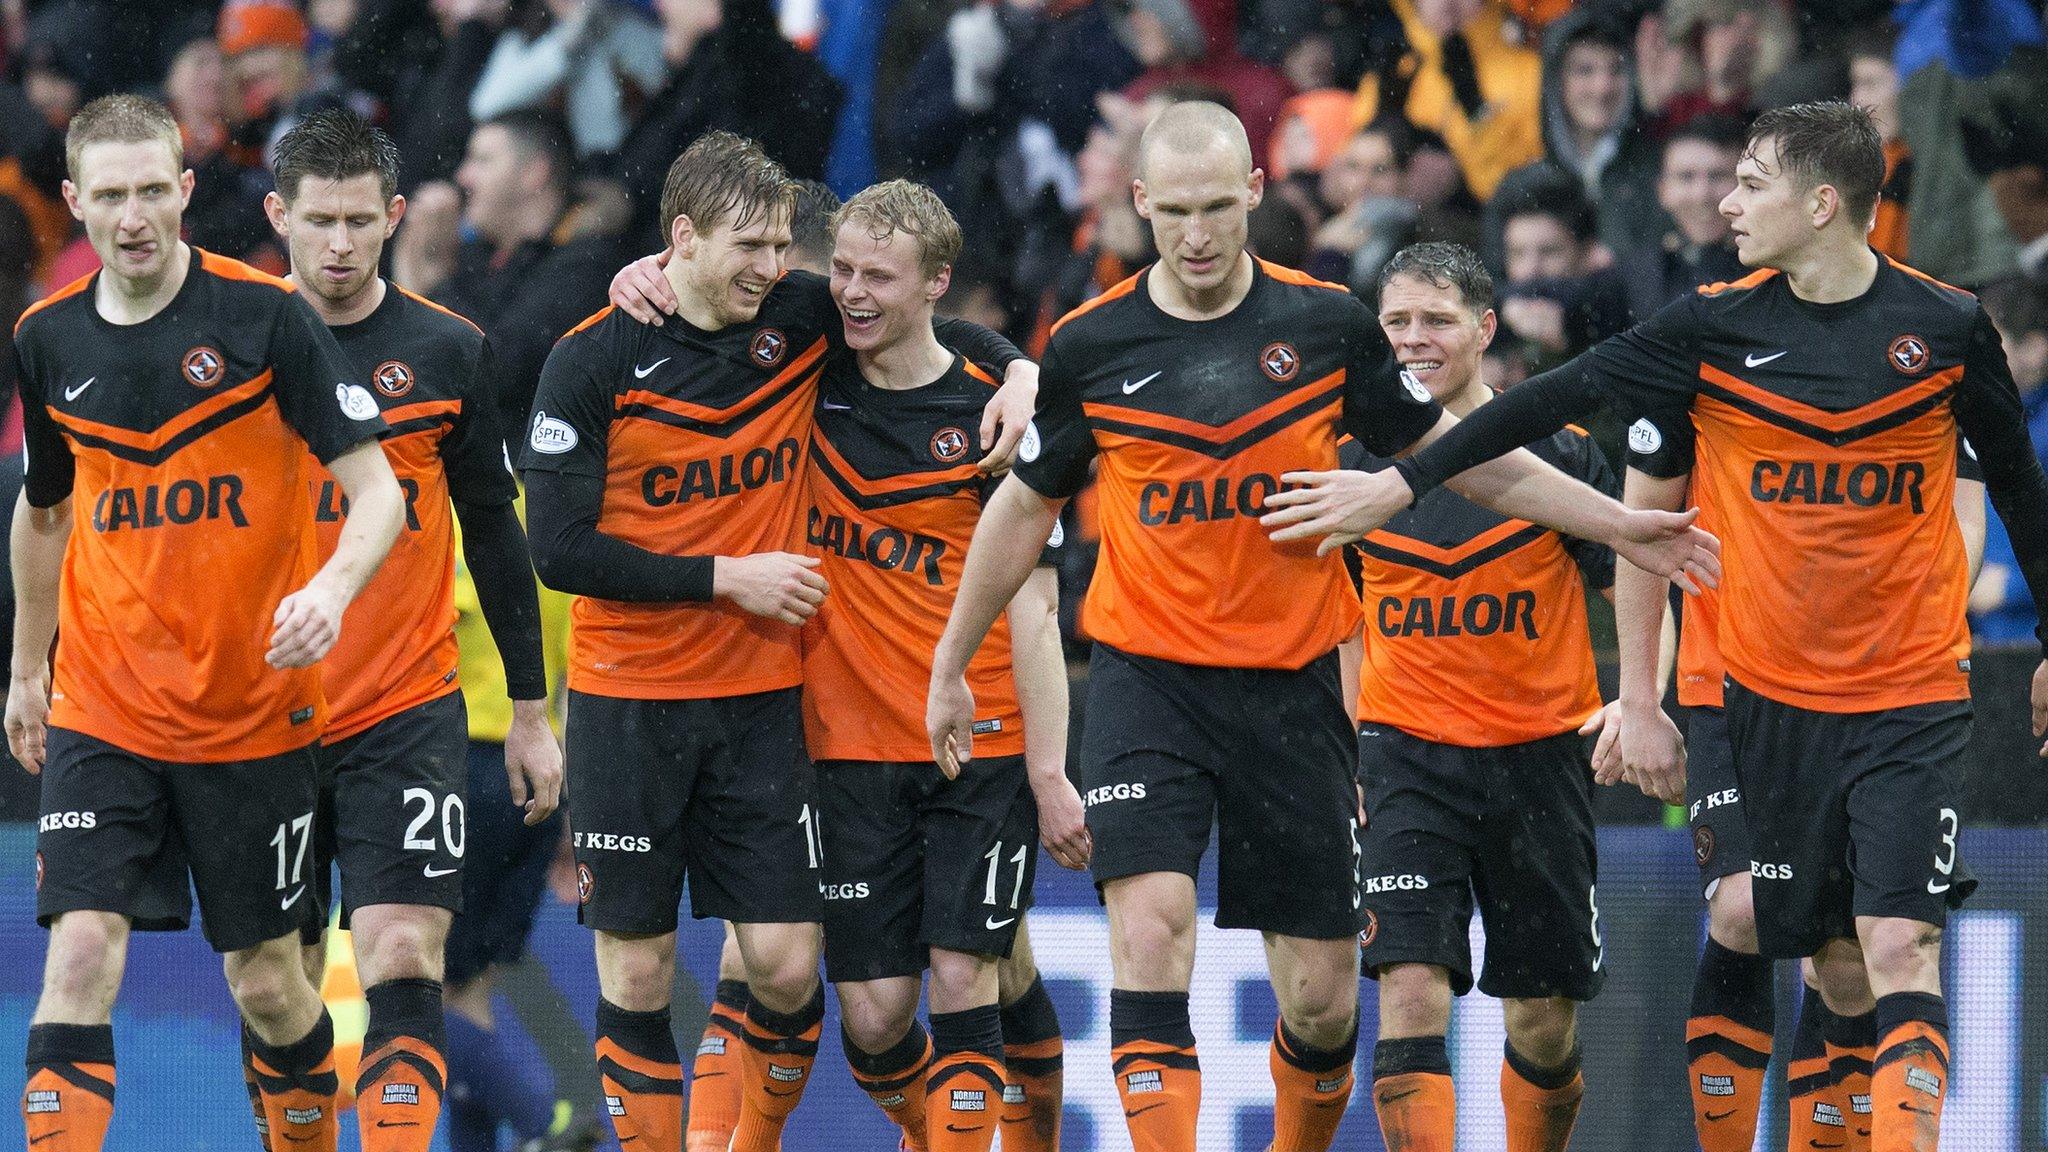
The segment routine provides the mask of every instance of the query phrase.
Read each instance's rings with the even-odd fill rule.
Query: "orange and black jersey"
[[[1576,728],[1601,706],[1587,623],[1586,592],[1613,586],[1614,556],[1610,549],[1486,509],[1445,488],[1432,492],[1355,546],[1352,557],[1365,615],[1358,718],[1362,723],[1389,725],[1422,739],[1465,747],[1497,747],[1545,739]],[[1580,429],[1570,428],[1527,447],[1545,462],[1611,496],[1620,488],[1600,449]],[[1392,464],[1347,441],[1340,455],[1345,467],[1377,471]]]
[[[804,629],[803,666],[807,749],[818,760],[921,761],[930,757],[923,704],[936,648],[957,594],[962,566],[991,481],[976,468],[979,419],[994,390],[993,375],[962,359],[933,383],[905,391],[877,388],[865,379],[852,355],[841,352],[829,359],[812,443],[804,551],[819,556],[832,593]],[[1000,618],[968,667],[967,678],[977,703],[973,729],[978,756],[1022,755],[1023,728],[1013,679],[1007,621]],[[1056,532],[1041,563],[1051,564],[1062,539]]]
[[[1686,707],[1723,707],[1723,683],[1727,671],[1720,654],[1716,610],[1718,590],[1703,587],[1698,594],[1674,597],[1674,608],[1679,614],[1679,639],[1675,671],[1677,702]],[[1695,432],[1689,410],[1665,409],[1645,414],[1630,428],[1628,465],[1654,477],[1671,478],[1690,475],[1695,461]],[[1969,443],[1965,439],[1957,445],[1957,478],[1983,483],[1983,472]],[[1725,534],[1710,495],[1696,487],[1694,504],[1700,509],[1699,527],[1718,536]]]
[[[1870,290],[1854,300],[1820,306],[1796,299],[1783,276],[1767,269],[1733,284],[1709,286],[1551,373],[1515,388],[1400,468],[1417,491],[1613,399],[1627,416],[1679,410],[1689,413],[1696,465],[1673,453],[1671,467],[1692,470],[1694,499],[1711,515],[1723,542],[1721,590],[1713,609],[1720,652],[1730,678],[1771,699],[1816,711],[1859,712],[1968,698],[1965,549],[1952,509],[1959,427],[1973,447],[2038,605],[2048,593],[2048,484],[2028,442],[2020,404],[1996,331],[1973,296],[1883,260]]]
[[[75,501],[59,593],[59,636],[50,721],[146,756],[183,763],[259,759],[314,742],[326,720],[318,668],[277,671],[263,661],[276,605],[313,576],[318,543],[307,495],[309,451],[324,463],[385,430],[377,404],[348,368],[327,329],[289,283],[195,248],[180,291],[158,314],[136,325],[113,325],[95,308],[96,273],[61,290],[26,313],[15,331],[27,453],[26,497],[37,508]]]
[[[1120,283],[1057,324],[1044,356],[1037,416],[1020,452],[1017,475],[1035,491],[1060,500],[1079,492],[1097,458],[1101,551],[1081,617],[1092,637],[1127,652],[1194,665],[1298,669],[1357,632],[1358,608],[1339,556],[1317,557],[1315,541],[1275,545],[1257,520],[1284,472],[1337,468],[1340,430],[1382,456],[1402,451],[1434,426],[1442,410],[1418,383],[1403,379],[1374,316],[1343,289],[1258,261],[1244,301],[1222,318],[1193,322],[1169,316],[1153,302],[1144,284],[1150,269]]]
[[[550,587],[576,594],[568,687],[584,693],[646,699],[723,697],[793,687],[802,677],[797,628],[711,599],[712,556],[801,550],[804,467],[824,357],[841,328],[824,279],[794,271],[772,286],[755,321],[705,333],[676,316],[655,328],[608,307],[558,341],[543,372],[520,461],[527,478],[535,564]],[[1015,349],[1003,340],[997,363],[1015,359]]]
[[[390,429],[382,444],[406,500],[402,532],[378,571],[348,609],[339,640],[323,663],[323,682],[331,713],[325,738],[329,743],[356,734],[387,717],[456,690],[453,504],[509,508],[517,494],[494,411],[493,364],[484,334],[464,318],[389,284],[382,303],[362,321],[330,329],[351,371],[349,379],[368,389]],[[313,506],[323,560],[336,548],[347,509],[338,481],[316,464],[311,469]],[[526,656],[538,676],[538,631],[532,652],[513,654]]]

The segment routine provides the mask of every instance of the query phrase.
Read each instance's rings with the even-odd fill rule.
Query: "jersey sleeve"
[[[1605,494],[1618,500],[1622,496],[1621,485],[1604,453],[1590,437],[1581,433],[1573,433],[1571,455],[1567,460],[1566,473]],[[1615,555],[1609,546],[1566,535],[1563,540],[1566,549],[1579,568],[1588,588],[1595,591],[1611,588],[1614,583]]]
[[[2048,625],[2048,482],[2028,436],[2023,406],[2010,372],[1998,332],[1980,308],[1974,320],[1964,361],[1964,371],[1953,402],[1963,435],[1975,450],[1993,506],[2009,536],[2016,559],[2033,598],[2037,619]],[[2036,638],[2044,637],[2043,625],[2036,625]],[[2048,639],[2043,640],[2044,653],[2048,653]]]
[[[564,338],[555,345],[543,367],[519,462],[519,469],[558,472],[602,479],[606,474],[606,461],[614,372],[610,372],[608,342],[602,334],[607,326],[602,324]]]
[[[1376,318],[1359,302],[1346,296],[1343,304],[1345,313],[1346,380],[1342,414],[1343,429],[1372,454],[1388,458],[1408,448],[1438,423],[1443,409],[1421,383],[1399,365]]]
[[[1690,475],[1694,467],[1696,430],[1691,420],[1689,408],[1659,407],[1643,413],[1629,428],[1627,436],[1627,466],[1658,479],[1674,479]]]
[[[381,437],[387,428],[377,401],[365,386],[352,382],[353,375],[327,326],[297,293],[285,295],[274,319],[269,354],[275,392],[284,420],[303,438],[317,459],[325,465],[357,445]]]
[[[1627,419],[1652,410],[1690,408],[1697,381],[1697,333],[1702,320],[1696,295],[1673,302],[1642,323],[1604,341],[1563,365],[1509,389],[1421,452],[1396,464],[1417,498],[1464,471],[1556,433],[1567,424],[1584,419],[1608,403]]]
[[[72,493],[75,465],[69,445],[47,412],[42,383],[32,372],[26,353],[26,342],[17,339],[13,353],[23,415],[25,491],[29,504],[38,508],[49,508],[61,502]]]
[[[999,333],[967,320],[949,317],[936,317],[933,322],[934,335],[945,346],[961,353],[971,360],[991,368],[999,384],[1011,363],[1024,358],[1022,352],[1008,339]],[[843,338],[842,325],[835,319],[830,328],[837,338]]]
[[[1068,369],[1058,336],[1048,346],[1042,362],[1037,411],[1019,446],[1015,472],[1025,484],[1046,498],[1064,500],[1076,495],[1088,482],[1090,465],[1097,451],[1081,402],[1080,381]]]
[[[486,338],[473,359],[461,406],[452,428],[442,442],[440,452],[452,500],[459,505],[488,506],[511,504],[519,495],[497,417],[497,366]]]

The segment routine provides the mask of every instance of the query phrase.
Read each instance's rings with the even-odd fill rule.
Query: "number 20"
[[[435,851],[436,844],[431,834],[421,838],[420,833],[432,821],[437,807],[432,792],[424,788],[406,788],[402,795],[402,805],[409,807],[417,802],[421,808],[406,828],[403,850]],[[465,848],[465,811],[461,797],[452,793],[444,797],[439,807],[441,832],[450,856],[461,858]]]

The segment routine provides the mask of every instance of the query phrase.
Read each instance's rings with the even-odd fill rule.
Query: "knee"
[[[393,979],[439,979],[442,973],[445,928],[428,916],[396,918],[378,928],[371,939],[366,940],[358,933],[356,943],[365,986]]]
[[[637,939],[618,939],[600,935],[598,951],[599,974],[605,998],[619,1007],[632,1011],[655,1011],[669,1004],[674,976],[673,938],[668,936]]]
[[[842,1025],[848,1041],[865,1054],[880,1054],[889,1051],[907,1032],[915,1011],[915,1000],[911,1002],[909,1012],[899,1012],[879,998],[852,992],[842,987],[839,996]]]
[[[69,912],[59,917],[53,926],[49,942],[44,979],[44,998],[58,1001],[68,1008],[110,1010],[121,982],[128,928],[124,919],[109,914],[93,912]]]
[[[810,942],[809,948],[796,941],[787,947],[777,946],[752,950],[747,965],[747,980],[753,997],[778,1010],[793,1011],[809,998],[818,987],[818,955],[816,937],[814,933],[801,938]]]
[[[1723,878],[1709,903],[1709,933],[1713,939],[1727,948],[1746,954],[1755,954],[1760,950],[1754,908],[1750,893],[1749,879],[1746,875]]]
[[[1393,1038],[1447,1034],[1449,1025],[1450,995],[1448,975],[1441,967],[1421,964],[1395,964],[1382,969],[1379,975],[1379,1009],[1382,1038]]]
[[[1900,919],[1882,919],[1874,922],[1860,933],[1863,956],[1873,986],[1882,985],[1885,990],[1903,990],[1915,987],[1931,974],[1938,979],[1939,957],[1942,929],[1932,924]]]
[[[1560,1064],[1569,1056],[1575,1041],[1575,1004],[1560,997],[1530,1000],[1509,1000],[1504,1003],[1504,1019],[1508,1040],[1519,1054],[1538,1066],[1551,1067]]]
[[[279,1020],[289,1015],[295,1002],[310,990],[303,970],[297,939],[293,937],[282,941],[273,941],[229,956],[224,966],[232,997],[245,1018],[255,1021]]]
[[[971,997],[994,974],[996,962],[993,958],[943,949],[933,948],[930,955],[930,972],[931,990],[929,994],[935,1001],[954,1003],[965,997]]]
[[[1132,908],[1127,915],[1120,917],[1119,930],[1113,943],[1116,953],[1115,959],[1121,971],[1152,972],[1163,969],[1188,948],[1195,928],[1191,921],[1184,923],[1161,908]]]

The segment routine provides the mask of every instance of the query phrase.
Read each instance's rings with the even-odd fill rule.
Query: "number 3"
[[[1947,828],[1940,837],[1944,853],[1937,853],[1934,863],[1934,868],[1944,876],[1951,876],[1956,858],[1956,839],[1959,827],[1959,820],[1956,810],[1948,808],[1940,809],[1938,820]]]

